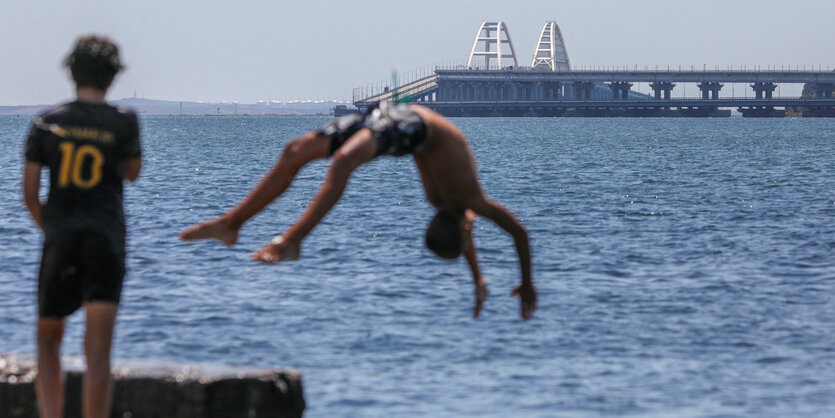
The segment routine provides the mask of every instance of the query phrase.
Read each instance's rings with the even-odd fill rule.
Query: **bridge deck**
[[[767,82],[778,83],[835,83],[835,71],[793,71],[767,70],[763,71],[719,70],[694,71],[686,70],[679,71],[675,70],[621,71],[590,71],[576,70],[560,72],[542,71],[527,69],[499,70],[447,70],[439,69],[435,72],[446,81],[501,81],[510,79],[521,82],[556,81],[565,83],[578,82],[700,82],[745,83]]]
[[[667,108],[671,107],[680,108],[702,107],[712,108],[787,107],[835,107],[835,98],[825,99],[817,99],[794,97],[784,97],[769,99],[741,98],[702,99],[698,98],[674,98],[670,100],[584,100],[520,101],[438,101],[430,103],[432,108],[458,107],[479,108],[512,108],[516,107],[545,108]]]
[[[354,104],[361,109],[382,100],[398,100],[419,101],[436,110],[463,113],[472,111],[510,114],[527,111],[546,110],[550,113],[573,109],[577,110],[688,109],[702,109],[733,108],[756,110],[793,107],[814,109],[818,113],[830,115],[835,111],[835,71],[782,71],[778,70],[756,71],[729,70],[681,71],[544,71],[527,68],[498,70],[473,70],[457,69],[436,69],[434,75],[417,80],[394,90],[367,96],[360,89],[355,90]],[[667,97],[671,83],[703,83],[713,89],[709,99],[708,90],[703,89],[702,97],[657,98],[625,99],[625,92],[614,89],[638,82],[655,82],[668,87]],[[810,83],[816,86],[816,98],[792,97],[769,97],[777,83]],[[721,83],[764,83],[754,86],[754,97],[717,97]],[[568,91],[573,82],[587,90],[589,85],[601,86],[611,82],[615,96],[609,99],[590,98],[590,92]],[[561,85],[568,86],[563,91]]]

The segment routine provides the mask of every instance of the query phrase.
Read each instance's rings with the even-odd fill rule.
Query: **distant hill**
[[[223,102],[209,102],[169,101],[138,98],[124,98],[108,102],[113,105],[130,107],[143,115],[275,115],[331,115],[333,107],[341,103],[333,101],[301,101],[279,102],[262,102],[250,104]],[[53,105],[28,105],[26,106],[0,106],[0,115],[37,115]]]

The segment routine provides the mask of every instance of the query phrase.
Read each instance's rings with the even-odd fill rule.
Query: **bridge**
[[[730,109],[737,109],[746,117],[781,117],[790,109],[805,116],[835,117],[835,72],[826,70],[786,69],[768,68],[764,70],[691,68],[641,69],[637,66],[616,68],[571,70],[564,40],[555,22],[547,22],[540,33],[530,66],[519,66],[507,26],[504,22],[483,22],[479,28],[466,65],[438,66],[402,85],[382,84],[375,88],[359,88],[354,90],[353,104],[360,110],[380,101],[401,101],[418,102],[448,116],[730,116]],[[744,84],[751,89],[752,97],[721,97],[719,93],[728,83]],[[781,97],[773,95],[779,84],[804,84],[803,97]],[[695,83],[699,93],[696,97],[672,97],[671,91],[678,83]],[[648,83],[653,93],[649,95],[631,90],[635,83]]]

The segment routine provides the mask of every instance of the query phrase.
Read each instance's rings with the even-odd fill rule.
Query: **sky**
[[[697,66],[810,66],[835,69],[835,0],[529,0],[419,0],[288,1],[274,0],[0,0],[0,105],[52,104],[71,98],[74,93],[67,74],[60,64],[78,36],[91,33],[106,35],[118,42],[127,70],[117,78],[108,97],[112,99],[131,97],[180,101],[236,101],[250,104],[262,100],[292,100],[299,99],[350,100],[353,88],[389,81],[393,70],[404,73],[447,62],[465,63],[478,27],[483,20],[501,20],[508,25],[520,65],[529,65],[542,24],[553,19],[561,27],[572,66]]]

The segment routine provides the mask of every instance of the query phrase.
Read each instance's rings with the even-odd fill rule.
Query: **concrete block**
[[[246,417],[301,417],[305,407],[300,374],[296,371],[281,369],[256,369],[225,366],[193,366],[144,362],[113,361],[114,391],[111,418],[173,417],[181,418]],[[33,357],[0,354],[0,418],[38,417],[34,386],[36,363]],[[62,361],[65,371],[65,418],[82,417],[81,402],[82,379],[84,367],[82,358],[65,357]]]

